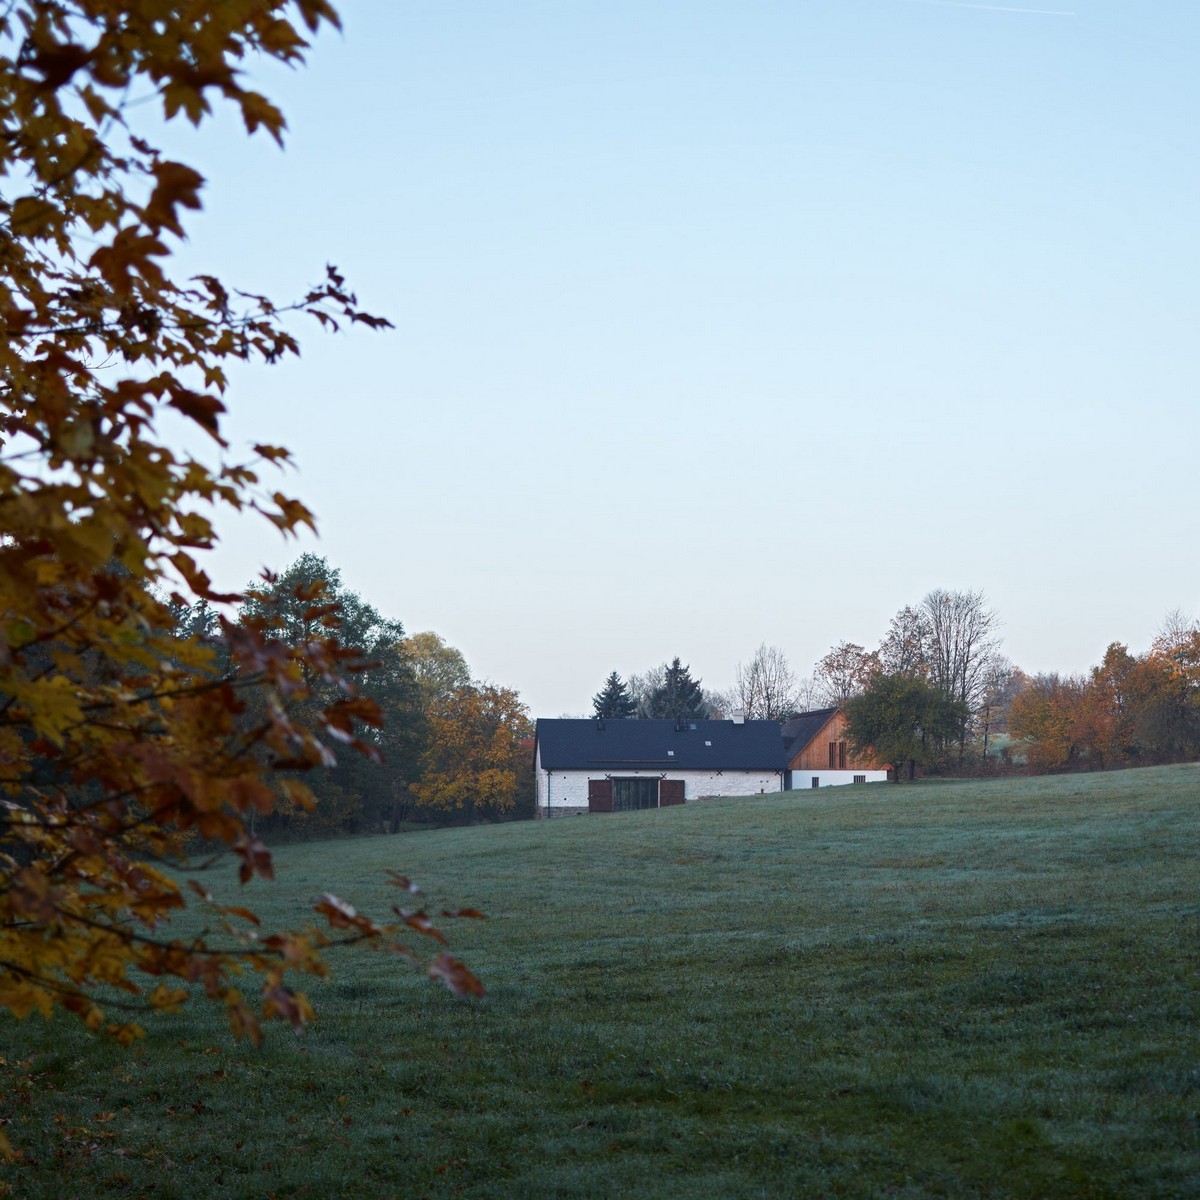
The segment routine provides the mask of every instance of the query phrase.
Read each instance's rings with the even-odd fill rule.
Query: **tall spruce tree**
[[[630,696],[626,685],[614,670],[607,678],[603,687],[593,698],[594,711],[597,718],[624,719],[636,716],[638,703]]]
[[[691,677],[689,667],[681,663],[680,658],[676,656],[666,671],[662,684],[651,692],[644,704],[642,715],[648,718],[687,720],[704,719],[709,715],[703,694],[700,681]]]

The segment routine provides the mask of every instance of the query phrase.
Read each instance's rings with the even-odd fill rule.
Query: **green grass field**
[[[302,923],[305,901],[325,887],[379,914],[395,899],[382,871],[400,868],[427,884],[433,903],[480,906],[491,920],[453,925],[453,946],[486,981],[484,1002],[461,1003],[380,954],[346,955],[333,979],[310,988],[319,1019],[302,1038],[275,1024],[261,1053],[231,1041],[220,1015],[202,1004],[149,1022],[147,1039],[129,1051],[91,1039],[70,1020],[3,1022],[0,1113],[26,1161],[0,1168],[0,1193],[20,1197],[934,1197],[1180,1197],[1200,1195],[1200,768],[1182,767],[1088,776],[896,788],[878,785],[715,802],[650,812],[294,846],[278,851],[279,882],[247,889],[268,924]]]

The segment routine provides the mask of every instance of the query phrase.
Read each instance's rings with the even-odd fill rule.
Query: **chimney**
[[[731,716],[733,724],[738,725],[743,725],[746,719],[744,710],[734,710]]]

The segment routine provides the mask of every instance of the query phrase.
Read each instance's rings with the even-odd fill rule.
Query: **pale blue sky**
[[[1072,10],[1073,17],[917,0],[812,0],[788,3],[360,3],[344,3],[345,36],[322,36],[305,71],[263,77],[291,120],[286,154],[221,122],[185,149],[210,177],[205,213],[194,223],[188,261],[282,298],[339,263],[367,306],[397,323],[392,335],[308,336],[301,363],[239,373],[231,399],[234,440],[283,440],[300,460],[292,484],[322,518],[319,544],[350,585],[414,631],[432,627],[463,649],[476,673],[519,689],[537,716],[584,710],[608,671],[637,672],[678,653],[709,686],[724,687],[760,640],[781,645],[802,673],[838,639],[875,644],[895,609],[937,586],[983,588],[1003,618],[1006,652],[1026,670],[1084,670],[1117,638],[1143,649],[1168,608],[1200,608],[1197,538],[1200,6],[1189,1],[1019,0],[1010,7]],[[265,527],[230,522],[215,570],[230,585],[295,554]]]

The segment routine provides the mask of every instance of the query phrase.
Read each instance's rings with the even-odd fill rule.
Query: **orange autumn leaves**
[[[427,810],[460,814],[467,819],[513,812],[523,788],[531,792],[533,783],[526,778],[532,754],[528,744],[528,718],[515,690],[487,684],[468,684],[454,687],[431,703],[427,716],[429,728],[427,748],[422,759],[423,774],[412,790],[417,804]]]
[[[1160,635],[1146,654],[1135,656],[1121,643],[1110,644],[1102,662],[1085,676],[1042,675],[1013,699],[1008,721],[1013,738],[1023,739],[1026,756],[1034,769],[1051,770],[1085,766],[1107,767],[1177,761],[1200,756],[1200,630],[1183,624]]]
[[[215,590],[198,557],[216,543],[214,510],[258,512],[287,535],[313,523],[308,509],[265,477],[289,461],[286,449],[265,443],[242,457],[230,452],[222,436],[229,362],[272,363],[299,351],[288,315],[312,317],[323,326],[389,324],[363,310],[334,268],[298,301],[279,304],[206,275],[180,280],[171,275],[172,250],[204,193],[202,175],[186,164],[167,160],[136,131],[130,96],[157,95],[162,114],[201,123],[218,102],[239,108],[247,129],[282,137],[283,114],[245,83],[241,65],[253,56],[300,62],[310,34],[337,17],[325,0],[272,0],[164,5],[146,0],[18,0],[0,13],[0,240],[0,681],[0,1004],[18,1015],[62,1008],[125,1042],[141,1033],[130,1013],[175,1008],[193,987],[226,1007],[233,1031],[258,1041],[264,1017],[303,1025],[312,1009],[289,979],[324,972],[322,950],[357,941],[419,958],[400,938],[411,923],[332,920],[340,910],[326,898],[311,929],[264,934],[249,911],[200,896],[190,902],[212,905],[215,933],[208,942],[172,938],[166,921],[186,900],[168,865],[201,840],[224,844],[239,857],[241,879],[272,874],[270,853],[251,831],[256,815],[313,802],[298,774],[372,747],[361,731],[379,722],[378,708],[360,691],[358,652],[342,644],[338,617],[317,593],[297,599],[320,613],[320,629],[302,645],[288,643],[269,610],[246,622],[219,618],[210,636],[174,637],[172,606],[239,599]],[[160,419],[167,406],[184,416],[221,451],[208,459],[166,441]],[[430,972],[460,994],[476,994],[478,980],[440,953]],[[102,987],[124,995],[112,1020],[94,998]],[[310,705],[314,678],[326,685],[319,705]]]

